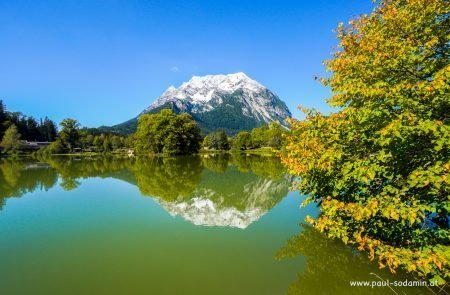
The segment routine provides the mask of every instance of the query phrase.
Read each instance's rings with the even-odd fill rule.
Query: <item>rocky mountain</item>
[[[209,132],[221,128],[231,135],[243,130],[248,130],[266,123],[275,121],[286,126],[286,119],[291,117],[291,113],[283,101],[267,88],[243,73],[236,73],[227,75],[210,75],[199,77],[195,76],[177,88],[171,86],[137,117],[118,125],[107,128],[112,131],[131,133],[136,130],[138,117],[143,114],[158,112],[162,109],[169,108],[177,113],[187,112],[198,122],[203,132]]]

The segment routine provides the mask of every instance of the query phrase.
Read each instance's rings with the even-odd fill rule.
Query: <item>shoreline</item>
[[[162,153],[158,154],[134,155],[131,155],[127,153],[113,152],[101,153],[103,152],[91,152],[69,153],[47,154],[41,154],[37,152],[29,153],[25,153],[13,155],[4,154],[0,156],[0,158],[9,158],[13,157],[24,158],[31,157],[48,156],[52,157],[53,156],[59,157],[68,156],[89,157],[100,156],[113,156],[130,157],[153,156],[158,156],[162,157],[169,156],[179,156],[200,155],[231,154],[246,154],[266,156],[276,156],[280,152],[271,148],[255,148],[257,149],[241,150],[201,150],[197,153],[189,154],[185,155],[169,154]]]

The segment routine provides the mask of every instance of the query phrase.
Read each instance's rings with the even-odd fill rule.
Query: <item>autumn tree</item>
[[[306,110],[307,118],[303,121],[291,121],[292,133],[287,137],[288,145],[282,159],[289,169],[302,180],[296,185],[300,192],[312,196],[307,200],[321,203],[321,213],[317,219],[308,218],[315,228],[333,238],[338,238],[369,253],[371,259],[377,258],[381,267],[387,267],[392,271],[400,267],[443,284],[450,279],[450,247],[449,216],[450,176],[450,2],[446,0],[388,0],[380,2],[371,14],[361,16],[338,28],[339,46],[332,59],[325,62],[331,78],[321,80],[333,90],[333,95],[328,101],[331,106],[339,107],[341,111],[325,116],[318,112]]]

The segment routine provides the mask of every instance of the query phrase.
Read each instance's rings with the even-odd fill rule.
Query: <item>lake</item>
[[[125,158],[106,157],[86,158],[55,157],[41,160],[0,160],[0,294],[243,294],[396,294],[387,288],[351,287],[350,280],[378,280],[371,272],[391,281],[409,278],[401,274],[394,276],[341,242],[328,239],[303,223],[306,215],[317,216],[318,210],[314,204],[300,209],[302,198],[296,191],[289,191],[293,178],[287,174],[277,157],[221,154],[185,157]],[[394,289],[399,294],[426,294],[427,289],[409,287],[405,289]]]

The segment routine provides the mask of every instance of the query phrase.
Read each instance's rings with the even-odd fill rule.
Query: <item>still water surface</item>
[[[237,155],[212,155],[200,157],[125,159],[106,157],[83,159],[60,157],[37,161],[4,159],[0,161],[0,294],[286,294],[396,294],[385,288],[378,289],[349,287],[349,280],[376,280],[371,271],[390,281],[404,279],[402,275],[391,275],[338,241],[329,240],[302,223],[306,215],[316,216],[318,211],[315,205],[299,209],[302,197],[288,189],[293,179],[286,174],[278,159],[273,157]],[[395,289],[400,294],[427,294],[424,288]]]

